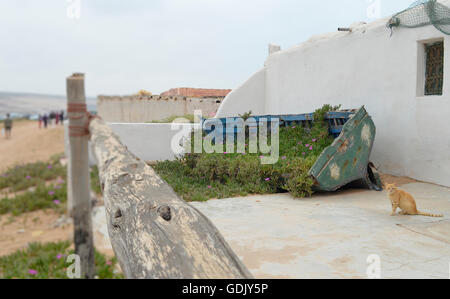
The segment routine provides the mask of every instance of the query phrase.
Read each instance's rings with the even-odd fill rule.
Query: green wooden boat
[[[340,134],[331,145],[323,151],[309,172],[309,173],[315,180],[315,189],[321,191],[334,191],[348,184],[361,185],[377,191],[382,191],[382,185],[381,180],[374,166],[369,160],[376,134],[376,128],[372,119],[363,106],[354,114],[349,119],[343,126]]]

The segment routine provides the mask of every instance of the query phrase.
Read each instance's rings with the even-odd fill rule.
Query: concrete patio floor
[[[308,199],[294,199],[287,194],[256,196],[209,201],[204,203],[192,203],[197,208],[213,221],[239,257],[256,278],[367,278],[368,256],[375,254],[380,257],[382,278],[450,278],[450,189],[430,184],[420,183],[412,183],[400,187],[415,195],[419,210],[446,215],[443,219],[419,216],[390,216],[391,206],[386,193],[364,190],[349,190],[317,195]]]

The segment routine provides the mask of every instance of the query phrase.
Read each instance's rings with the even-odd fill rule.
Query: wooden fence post
[[[71,181],[71,192],[73,203],[72,215],[74,223],[74,231],[75,253],[80,257],[82,278],[94,279],[95,273],[94,250],[92,225],[90,187],[90,177],[88,159],[88,144],[89,136],[87,128],[89,120],[86,107],[86,100],[84,86],[84,74],[74,74],[67,78],[67,95],[68,107],[67,112],[69,120],[69,125],[68,129],[69,133],[70,151],[70,171],[68,179]]]
[[[73,204],[72,193],[72,187],[71,172],[70,148],[69,129],[68,123],[67,121],[64,125],[64,140],[65,152],[67,159],[67,165],[66,163],[67,169],[67,213],[69,217],[72,217]]]

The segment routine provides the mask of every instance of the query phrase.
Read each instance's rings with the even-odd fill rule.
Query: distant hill
[[[18,116],[33,115],[47,113],[51,111],[57,111],[66,110],[66,96],[38,94],[22,93],[0,92],[0,120],[6,113],[10,113],[14,116]],[[96,111],[96,98],[88,97],[87,102],[89,111]]]

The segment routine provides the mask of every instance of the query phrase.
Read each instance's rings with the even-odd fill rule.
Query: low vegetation
[[[47,162],[39,162],[18,166],[10,169],[0,176],[0,190],[7,190],[6,194],[16,194],[13,196],[6,195],[4,198],[0,198],[0,215],[11,213],[16,216],[29,212],[45,209],[53,209],[60,213],[64,213],[66,209],[67,193],[67,186],[66,179],[67,167],[60,164],[58,156]],[[101,194],[101,191],[97,167],[91,168],[91,189],[97,194]]]
[[[12,215],[17,216],[29,212],[45,209],[53,209],[61,213],[62,213],[66,210],[67,190],[66,182],[61,181],[60,183],[52,184],[47,186],[43,184],[38,185],[33,191],[29,191],[11,198],[5,197],[7,198],[0,199],[0,215],[11,213]]]
[[[67,170],[65,166],[62,166],[59,162],[59,156],[55,156],[49,162],[39,162],[21,165],[8,169],[4,174],[0,174],[0,190],[8,189],[9,192],[16,192],[26,190],[31,187],[40,185],[52,180],[59,178],[65,179]]]
[[[314,183],[308,172],[322,151],[333,142],[333,138],[329,135],[328,126],[324,120],[325,112],[334,111],[340,108],[326,105],[315,112],[313,125],[312,129],[306,129],[299,125],[295,125],[280,128],[280,159],[275,165],[264,165],[260,164],[262,153],[248,154],[248,144],[246,144],[246,154],[239,153],[209,154],[205,153],[197,154],[188,154],[173,161],[158,162],[154,167],[161,177],[167,181],[179,195],[188,201],[203,201],[213,198],[223,198],[235,196],[244,196],[248,194],[265,194],[287,192],[298,198],[310,196],[313,192],[312,187]]]
[[[98,166],[93,166],[90,171],[90,180],[91,190],[96,193],[96,194],[101,195],[102,193],[99,176]]]
[[[70,248],[71,243],[67,241],[63,242],[49,243],[30,243],[27,249],[18,251],[8,256],[0,257],[0,278],[7,279],[64,279],[68,278],[67,273],[67,269],[71,264],[67,262],[67,256],[75,252]],[[95,251],[96,274],[99,279],[113,279],[124,278],[116,269],[117,260],[114,258],[109,259],[105,255]]]
[[[149,122],[152,123],[171,123],[178,119],[184,119],[186,120],[182,122],[189,123],[194,123],[194,115],[189,114],[187,115],[179,116],[173,115],[167,118],[160,120],[156,120]]]

